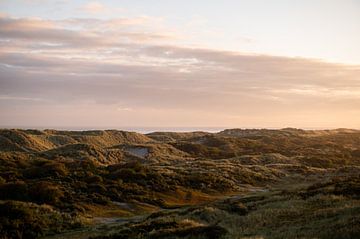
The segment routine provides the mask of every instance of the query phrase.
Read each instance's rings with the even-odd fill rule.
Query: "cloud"
[[[108,11],[108,8],[107,8],[102,4],[99,2],[89,2],[81,8],[84,11],[91,14],[95,14],[104,13]]]
[[[117,109],[115,110],[120,111],[129,111],[127,112],[133,111],[133,109],[128,107],[117,107]]]
[[[0,100],[16,101],[41,101],[44,99],[36,98],[20,97],[8,96],[4,95],[0,95]]]
[[[1,16],[0,21],[0,109],[10,117],[0,119],[0,123],[8,123],[11,115],[16,116],[19,124],[25,119],[34,122],[52,122],[54,126],[62,123],[61,119],[78,115],[80,121],[66,120],[80,124],[87,116],[95,119],[89,123],[98,122],[103,125],[116,124],[126,125],[132,122],[149,126],[162,122],[172,121],[174,125],[184,122],[184,126],[199,125],[208,126],[220,125],[252,124],[261,125],[262,121],[270,122],[268,126],[276,126],[283,122],[302,124],[320,123],[312,120],[313,116],[328,118],[327,124],[339,124],[343,121],[355,128],[360,106],[360,66],[328,63],[309,59],[247,54],[236,52],[184,47],[178,44],[176,34],[170,30],[151,28],[151,22],[160,20],[145,17],[101,20],[97,19],[68,19],[57,21]],[[59,119],[48,116],[46,112],[51,112],[57,115]],[[83,116],[73,113],[81,107]]]
[[[37,47],[37,50],[47,48],[70,48],[75,51],[77,48],[82,50],[89,47],[96,48],[106,48],[116,47],[121,48],[124,44],[135,43],[159,42],[177,38],[174,34],[163,32],[153,32],[147,31],[142,26],[148,24],[149,19],[145,18],[100,20],[94,19],[71,19],[60,21],[51,21],[33,18],[22,18],[0,17],[0,30],[1,40],[0,44],[5,45],[7,42],[9,46],[15,46],[29,50],[33,47]],[[132,28],[127,28],[132,25]]]
[[[89,2],[78,9],[86,13],[93,15],[103,14],[107,14],[117,12],[123,12],[124,10],[124,9],[116,7],[111,7],[111,8],[105,5],[100,2],[96,1],[91,1],[93,2]]]

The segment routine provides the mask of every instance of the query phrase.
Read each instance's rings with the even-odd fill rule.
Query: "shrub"
[[[111,173],[110,173],[109,177],[112,179],[121,179],[125,182],[135,182],[143,179],[147,177],[146,176],[145,173],[136,171],[132,168],[123,168]]]
[[[228,210],[229,211],[233,213],[239,214],[240,215],[244,215],[248,214],[248,209],[244,204],[240,203],[233,203],[229,205]]]
[[[0,175],[0,185],[6,183],[6,180],[2,177]]]
[[[61,213],[48,206],[41,206],[31,203],[9,201],[4,203],[0,203],[0,238],[29,239],[38,238],[46,234],[53,232],[60,232],[64,230],[81,226],[81,221],[77,218],[65,213]]]
[[[90,197],[93,203],[104,205],[107,205],[109,203],[109,199],[106,197],[102,195],[97,193],[94,193],[90,195]]]
[[[7,183],[0,185],[0,199],[9,200],[29,201],[28,194],[28,188],[26,184],[24,182],[20,181],[19,182],[9,183]]]
[[[59,176],[64,176],[68,175],[69,172],[68,171],[64,164],[59,162],[52,162],[44,165],[44,169],[49,173],[47,174]]]
[[[93,176],[91,176],[85,179],[86,182],[89,183],[99,183],[103,182],[103,178],[101,176],[95,175]]]
[[[33,217],[31,211],[24,207],[20,207],[16,204],[12,202],[7,202],[0,205],[0,213],[2,216],[0,220],[1,221],[0,225],[0,229],[1,235],[5,238],[19,238],[17,239],[26,238],[30,238],[28,239],[36,238],[42,234],[41,226],[36,224],[32,221]]]
[[[89,185],[88,186],[88,191],[91,192],[95,192],[103,194],[106,192],[107,192],[107,190],[105,186],[101,184],[93,183]]]
[[[23,176],[26,178],[33,179],[37,178],[50,177],[60,177],[65,176],[69,173],[64,164],[57,162],[48,162],[50,163],[45,163],[44,165],[32,167],[27,169],[23,171]]]
[[[63,191],[56,185],[49,182],[43,181],[39,182],[38,182],[31,186],[30,193],[30,195],[31,199],[38,203],[44,203],[48,204],[55,205],[59,202],[60,198],[64,195]]]

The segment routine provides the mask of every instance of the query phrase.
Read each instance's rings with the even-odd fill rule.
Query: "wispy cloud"
[[[178,44],[176,31],[150,27],[152,22],[161,20],[144,17],[101,20],[97,19],[67,19],[58,21],[0,16],[0,108],[9,115],[15,114],[14,105],[21,108],[22,112],[30,114],[29,109],[37,109],[46,120],[46,109],[53,112],[57,107],[67,117],[71,117],[73,107],[85,109],[81,113],[88,116],[96,113],[108,116],[100,118],[103,125],[112,118],[122,118],[121,124],[125,125],[132,121],[141,123],[139,119],[154,118],[146,123],[155,125],[163,117],[178,123],[181,118],[188,125],[197,125],[207,117],[212,119],[203,125],[211,125],[259,122],[264,115],[272,122],[281,122],[281,118],[300,123],[307,114],[310,125],[311,112],[322,112],[324,117],[331,117],[331,123],[336,122],[337,118],[330,113],[350,118],[360,114],[360,67],[340,64],[333,64],[309,59],[280,57],[264,55],[252,55],[226,51],[183,47]],[[80,102],[92,102],[85,105]]]
[[[0,95],[0,100],[17,101],[43,101],[43,99],[39,98],[22,97],[20,96],[14,96]]]
[[[104,6],[104,5],[99,2],[90,2],[81,7],[80,9],[88,13],[94,14],[105,13],[110,10]]]
[[[129,112],[133,111],[133,109],[128,107],[117,107],[117,109],[115,110],[120,111],[125,111]]]
[[[107,14],[116,12],[120,12],[124,11],[124,9],[117,7],[109,7],[100,2],[96,1],[92,1],[87,3],[78,9],[85,12],[89,14],[95,15],[102,14]]]

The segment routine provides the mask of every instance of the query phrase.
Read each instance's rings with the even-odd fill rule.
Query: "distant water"
[[[21,129],[36,129],[40,130],[49,129],[60,130],[75,131],[98,130],[119,130],[136,132],[140,133],[163,132],[188,132],[201,131],[214,133],[212,132],[218,132],[223,130],[227,128],[225,127],[72,127],[58,126],[46,127],[24,126],[0,126],[0,128],[9,128],[14,129],[12,128]]]
[[[100,130],[119,130],[135,132],[141,133],[146,134],[144,133],[159,132],[188,132],[201,131],[208,132],[212,133],[219,132],[226,129],[240,128],[245,129],[275,129],[273,130],[285,128],[287,127],[278,128],[276,127],[219,127],[130,127],[132,126],[126,127],[111,127],[113,126],[105,127],[77,127],[55,126],[44,127],[28,126],[0,126],[0,128],[17,129],[36,129],[40,130],[49,129],[59,130],[74,131]],[[337,128],[333,128],[327,127],[329,128],[315,127],[305,127],[304,130],[324,130],[339,129]]]
[[[213,132],[218,132],[223,130],[227,128],[213,127],[122,127],[120,128],[106,128],[109,129],[113,129],[120,130],[131,131],[141,133],[161,132],[192,132],[196,131]]]
[[[160,132],[192,132],[197,131],[212,132],[218,132],[223,130],[227,128],[215,127],[125,127],[121,129],[127,131],[133,131],[141,133]]]

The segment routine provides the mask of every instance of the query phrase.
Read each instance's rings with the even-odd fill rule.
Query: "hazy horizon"
[[[117,127],[118,126],[110,127],[112,126],[104,127],[74,127],[52,126],[47,127],[37,126],[1,126],[0,124],[0,129],[11,129],[34,130],[48,130],[71,131],[82,131],[105,130],[115,130],[133,132],[142,133],[144,134],[156,132],[195,132],[200,131],[204,132],[215,133],[228,129],[238,129],[249,130],[253,129],[257,130],[259,129],[274,130],[279,130],[287,128],[295,128],[293,127],[285,127],[281,128],[273,127],[200,127],[202,126],[196,127],[140,127],[132,126],[134,127],[129,126]],[[343,129],[356,130],[360,130],[355,128],[326,128],[311,127],[307,128],[297,128],[295,129],[308,130],[332,130]]]
[[[259,0],[191,1],[172,1],[160,0],[155,2],[130,0],[117,1],[53,0],[0,0],[0,108],[1,112],[0,125],[25,125],[30,128],[46,128],[58,125],[65,128],[121,128],[125,125],[141,125],[137,128],[270,128],[360,128],[360,2],[353,0],[306,0],[299,2],[288,0],[263,1]]]

